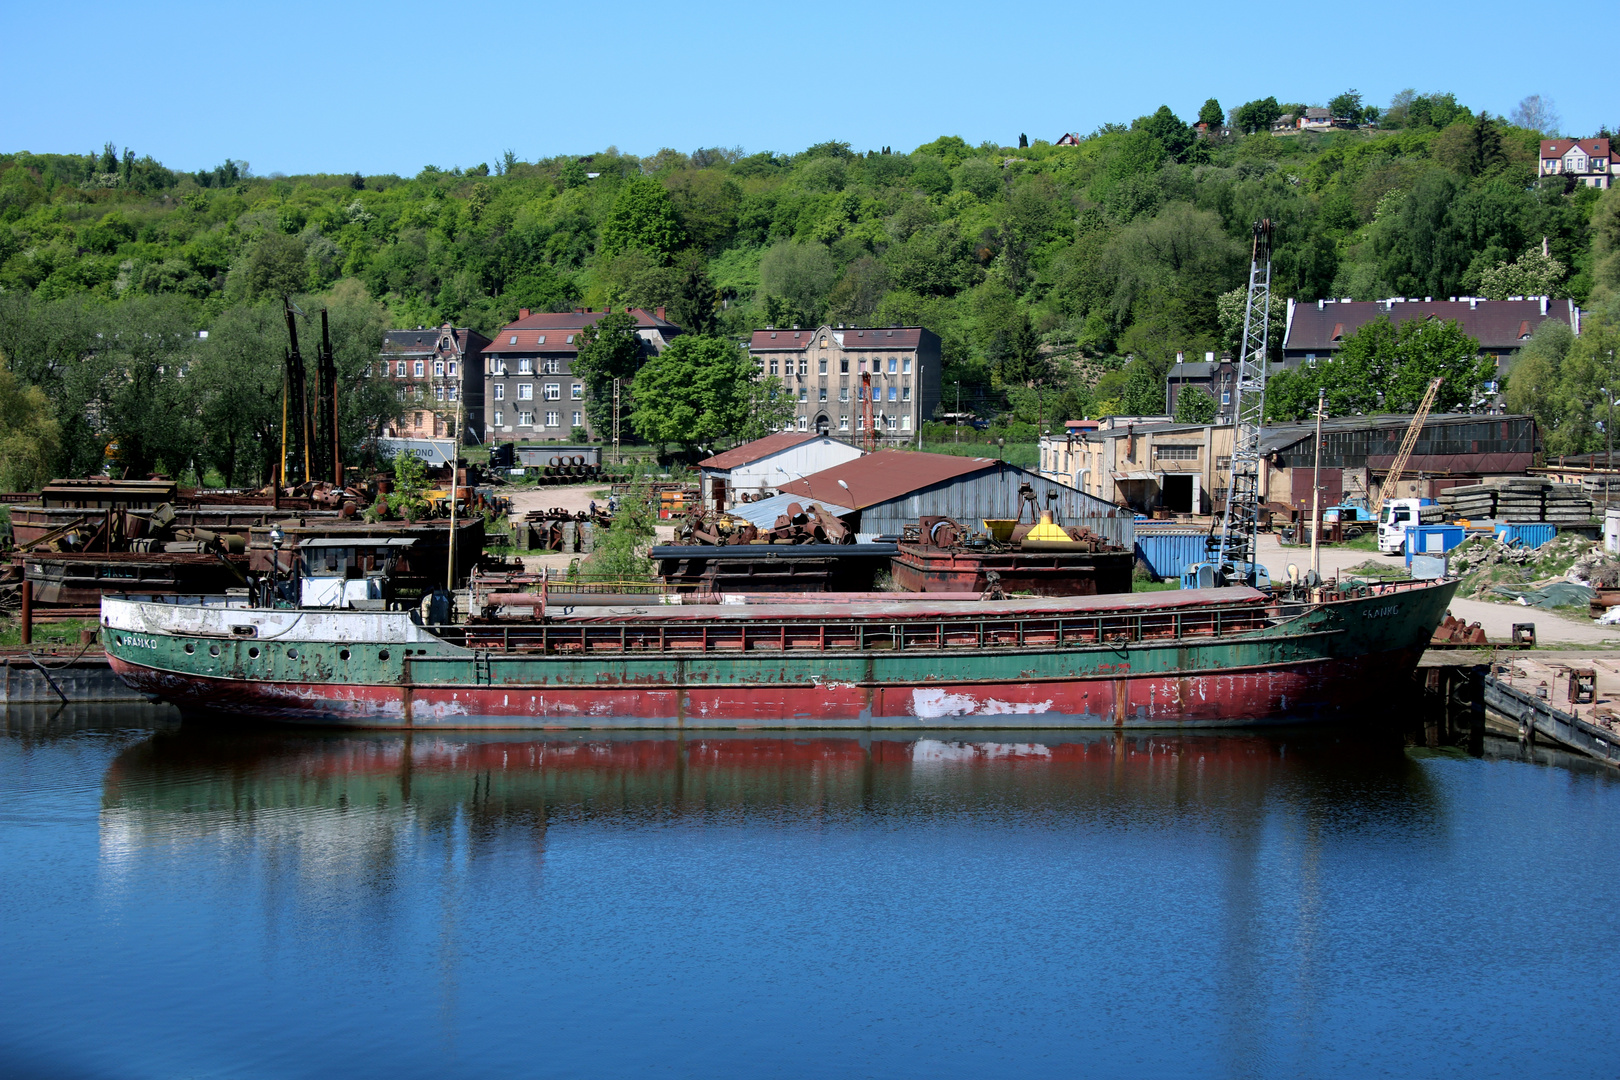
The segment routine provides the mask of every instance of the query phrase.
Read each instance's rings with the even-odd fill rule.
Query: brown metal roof
[[[864,328],[857,327],[835,328],[824,327],[805,329],[771,328],[756,330],[752,333],[749,346],[751,351],[800,351],[816,343],[818,334],[842,335],[842,349],[915,349],[919,347],[925,330],[920,327]]]
[[[780,492],[862,509],[941,482],[996,467],[997,461],[989,458],[973,458],[913,451],[882,450],[778,486]]]
[[[596,311],[550,312],[535,312],[507,324],[495,333],[493,342],[483,351],[494,354],[556,353],[571,354],[577,353],[577,336],[580,331],[604,318],[609,312],[605,309]],[[629,308],[626,313],[634,317],[638,329],[659,329],[668,338],[680,333],[681,327],[640,308]]]
[[[825,437],[815,432],[783,431],[741,445],[698,462],[700,468],[727,470],[756,461],[803,443]]]
[[[1548,300],[1544,316],[1540,297],[1525,300],[1324,302],[1320,308],[1314,303],[1296,304],[1283,348],[1290,351],[1310,350],[1329,352],[1342,346],[1345,337],[1382,315],[1394,323],[1431,318],[1458,321],[1464,333],[1478,340],[1483,350],[1504,351],[1519,348],[1539,324],[1549,318],[1571,323],[1571,303],[1566,300]]]
[[[1577,139],[1562,138],[1556,139],[1541,140],[1541,158],[1561,157],[1577,144],[1590,156],[1605,158],[1610,156],[1610,140],[1606,138],[1597,138]]]

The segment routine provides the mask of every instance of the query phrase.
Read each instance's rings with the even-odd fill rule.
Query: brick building
[[[748,350],[763,376],[780,378],[795,404],[795,416],[788,427],[853,440],[865,435],[866,404],[881,442],[900,444],[916,439],[923,421],[931,418],[941,399],[941,344],[939,336],[921,327],[847,327],[826,325],[812,329],[766,327],[752,333]]]
[[[610,309],[596,310],[577,308],[570,312],[534,312],[522,308],[518,319],[501,328],[485,348],[483,415],[489,442],[568,441],[574,427],[586,428],[587,438],[609,438],[611,432],[593,432],[585,407],[588,390],[583,380],[572,375],[572,365],[578,351],[580,333],[609,314]],[[659,354],[682,329],[666,319],[663,307],[653,312],[634,307],[625,311],[636,320],[636,332],[649,356]]]
[[[466,441],[475,444],[484,440],[483,394],[483,351],[490,339],[467,328],[456,328],[447,323],[437,327],[386,331],[380,356],[381,374],[395,384],[402,404],[401,420],[384,428],[385,438],[446,438],[454,435],[458,409],[462,410]]]

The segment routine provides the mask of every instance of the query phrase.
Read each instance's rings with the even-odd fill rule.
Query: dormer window
[[[518,340],[517,336],[515,334],[510,336],[509,341],[509,345],[516,345]]]
[[[543,345],[546,341],[546,336],[543,334],[537,336],[537,344]]]
[[[570,334],[566,336],[566,344],[574,344],[575,340],[575,335]]]

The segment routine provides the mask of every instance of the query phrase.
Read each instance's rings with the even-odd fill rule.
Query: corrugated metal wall
[[[1022,482],[1030,482],[1038,496],[1041,509],[1053,506],[1062,525],[1083,526],[1127,549],[1135,548],[1134,512],[1116,507],[1106,501],[1015,466],[1005,465],[951,480],[861,510],[860,532],[899,536],[905,524],[914,523],[923,515],[945,515],[977,530],[983,518],[1015,518],[1019,510],[1018,488]],[[1050,504],[1046,494],[1055,489],[1059,496]]]

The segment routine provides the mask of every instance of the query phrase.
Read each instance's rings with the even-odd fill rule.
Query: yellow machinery
[[[1426,418],[1433,405],[1444,378],[1436,376],[1431,382],[1410,424],[1397,454],[1375,501],[1370,509],[1375,521],[1380,517],[1384,502],[1394,495],[1400,477],[1412,454]]]

